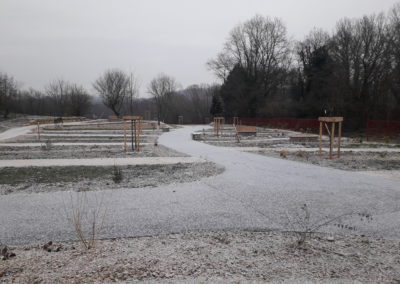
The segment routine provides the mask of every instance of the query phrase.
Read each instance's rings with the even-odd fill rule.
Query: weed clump
[[[288,151],[284,150],[283,150],[281,151],[280,152],[280,157],[284,158],[285,159],[286,159],[288,155]]]
[[[44,144],[43,144],[41,148],[43,149],[41,150],[50,151],[52,149],[53,145],[50,139],[47,139]]]
[[[309,154],[306,152],[301,150],[296,152],[296,156],[302,158],[306,158],[308,161],[309,157]]]
[[[383,139],[386,144],[388,144],[390,141],[390,137],[388,136],[384,136],[384,138]]]
[[[112,178],[113,182],[118,184],[122,182],[123,178],[123,176],[121,168],[120,168],[116,166],[113,167]]]

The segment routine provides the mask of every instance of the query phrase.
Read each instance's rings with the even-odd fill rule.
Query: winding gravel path
[[[241,229],[275,229],[292,230],[294,225],[292,217],[296,217],[301,205],[306,203],[311,211],[312,220],[323,219],[324,215],[335,216],[350,212],[367,212],[373,214],[373,220],[367,223],[363,222],[357,217],[350,224],[356,228],[356,233],[400,239],[400,181],[393,180],[279,159],[203,144],[190,139],[190,133],[205,126],[187,127],[164,134],[159,138],[159,143],[178,151],[197,157],[204,158],[224,166],[226,170],[223,174],[191,183],[164,186],[156,188],[105,190],[101,192],[86,192],[90,206],[103,199],[107,205],[108,211],[105,227],[100,237],[121,237],[149,235],[198,230]],[[72,227],[66,219],[74,193],[64,192],[38,194],[13,194],[0,197],[0,242],[7,243],[43,242],[51,240],[65,240],[74,239]]]
[[[37,127],[33,125],[29,126],[20,127],[9,129],[1,133],[0,134],[0,141],[16,137],[22,135],[28,134],[31,131]]]

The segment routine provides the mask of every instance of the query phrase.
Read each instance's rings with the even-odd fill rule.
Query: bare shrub
[[[6,246],[0,246],[0,259],[3,260],[8,260],[8,259],[16,256],[16,254],[10,251],[8,247]]]
[[[288,155],[288,151],[284,150],[280,151],[280,157],[285,158],[286,159]]]
[[[104,201],[104,194],[103,192],[99,198],[97,193],[92,192],[89,199],[89,192],[83,191],[78,192],[71,192],[69,203],[68,205],[64,203],[64,208],[67,219],[72,225],[77,238],[86,249],[92,249],[95,245],[97,236],[102,229],[103,228],[107,212],[107,205]]]
[[[46,151],[50,151],[52,149],[53,145],[51,140],[49,139],[47,139],[44,144],[43,143],[41,147],[42,149],[42,150]]]
[[[388,154],[388,152],[385,151],[385,152],[378,153],[380,154],[378,155],[382,158],[386,158]]]
[[[327,217],[317,220],[312,220],[311,216],[311,212],[306,203],[300,207],[300,213],[291,214],[292,218],[288,215],[289,224],[292,228],[292,230],[295,234],[297,239],[297,245],[300,246],[304,245],[309,238],[320,229],[329,225],[333,225],[334,226],[342,229],[355,230],[355,227],[343,223],[343,218],[355,215],[353,212],[348,212],[337,216],[331,217]],[[369,214],[364,213],[362,214],[356,214],[362,216],[372,216]]]
[[[112,175],[112,179],[114,183],[118,183],[117,184],[122,182],[123,178],[123,174],[121,168],[118,167],[114,165]]]
[[[296,152],[296,156],[302,158],[306,158],[308,161],[309,157],[309,154],[306,152],[301,150]]]

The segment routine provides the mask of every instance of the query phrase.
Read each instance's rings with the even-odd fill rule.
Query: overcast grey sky
[[[140,78],[143,96],[149,81],[160,72],[173,76],[184,87],[193,84],[216,82],[212,73],[206,69],[205,63],[219,52],[231,29],[236,25],[258,14],[281,18],[286,23],[289,35],[294,39],[301,39],[314,27],[319,27],[331,32],[337,21],[344,17],[356,18],[366,14],[387,12],[398,0],[242,0],[43,0],[0,0],[0,71],[14,76],[25,88],[32,87],[41,89],[53,79],[59,78],[83,85],[92,92],[91,83],[107,68],[120,68],[128,72],[132,71]]]

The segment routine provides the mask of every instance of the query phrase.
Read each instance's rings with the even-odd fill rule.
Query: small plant
[[[0,246],[0,259],[3,260],[8,260],[8,259],[16,256],[15,253],[14,253],[10,251],[9,250],[7,246]]]
[[[281,151],[280,152],[280,157],[284,158],[285,159],[286,159],[288,155],[288,151],[284,150],[283,150]]]
[[[123,178],[123,176],[121,168],[118,167],[114,165],[112,174],[112,178],[113,182],[118,184],[122,182]]]
[[[51,150],[53,145],[52,144],[51,140],[49,139],[48,138],[42,146],[42,150],[49,151]]]
[[[326,226],[331,225],[344,229],[355,230],[355,227],[343,224],[342,219],[355,214],[351,213],[345,213],[341,215],[334,217],[329,218],[329,217],[324,218],[317,221],[311,222],[311,213],[307,205],[303,204],[300,209],[301,209],[301,213],[296,215],[294,219],[291,220],[288,215],[289,223],[293,227],[293,231],[296,235],[297,239],[297,245],[301,246],[305,244],[307,240],[311,238],[312,234],[316,233],[319,229]],[[371,216],[368,214],[363,214],[363,216]]]
[[[381,158],[386,158],[388,154],[386,151],[384,152],[380,152],[379,155]]]
[[[388,144],[390,141],[390,137],[388,136],[384,136],[383,139],[386,144]]]
[[[71,192],[69,207],[64,202],[64,208],[67,218],[73,226],[77,238],[86,249],[92,249],[95,245],[97,236],[103,227],[107,211],[104,201],[104,193],[99,200],[96,193],[92,194],[92,198],[90,200],[86,191],[82,192]]]
[[[306,152],[301,150],[296,152],[296,156],[302,158],[306,158],[308,161],[309,157],[309,154]]]

